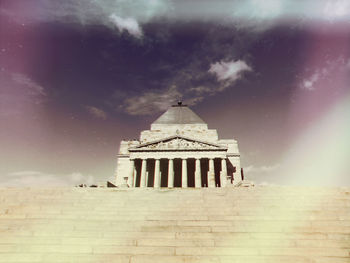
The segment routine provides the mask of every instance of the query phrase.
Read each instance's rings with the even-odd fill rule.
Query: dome
[[[153,124],[206,124],[201,118],[190,109],[187,105],[183,105],[180,101],[177,105],[172,106],[156,120]]]

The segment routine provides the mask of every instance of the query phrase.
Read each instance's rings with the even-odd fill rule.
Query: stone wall
[[[248,262],[339,263],[350,263],[350,188],[304,188],[282,187],[251,187],[253,188],[175,189],[160,190],[135,188],[126,190],[101,188],[46,189],[16,188],[0,189],[0,262],[119,262],[136,263],[140,262],[161,263],[185,262],[190,263],[216,262],[221,263]]]

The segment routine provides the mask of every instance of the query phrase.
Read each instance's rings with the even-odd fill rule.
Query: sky
[[[257,184],[276,185],[350,186],[350,45],[350,0],[252,0],[242,1],[217,0],[131,0],[0,0],[0,186],[66,186],[84,183],[91,184],[113,179],[120,140],[138,138],[141,131],[150,128],[150,124],[171,105],[181,99],[225,139],[235,138],[239,144],[245,177]]]

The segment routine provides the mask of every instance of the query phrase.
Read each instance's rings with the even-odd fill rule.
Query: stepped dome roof
[[[186,105],[183,105],[182,102],[178,102],[178,104],[172,106],[156,120],[153,124],[206,124],[203,120]]]

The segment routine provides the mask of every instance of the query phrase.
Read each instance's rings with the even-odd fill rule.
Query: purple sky
[[[210,127],[218,130],[220,138],[234,138],[238,140],[246,177],[258,183],[312,185],[350,185],[350,168],[348,164],[350,153],[350,2],[342,0],[298,1],[290,0],[204,1],[139,0],[135,1],[107,0],[96,1],[88,0],[1,0],[0,9],[0,185],[72,185],[84,182],[90,183],[112,179],[120,140],[137,138],[159,115],[180,98],[192,108]]]

